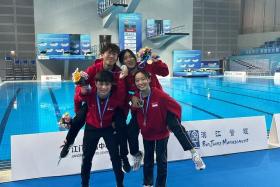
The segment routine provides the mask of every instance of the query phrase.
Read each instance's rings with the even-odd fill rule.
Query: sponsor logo
[[[152,107],[158,107],[158,103],[156,102],[154,103],[152,103]]]
[[[200,146],[199,135],[199,131],[197,130],[191,130],[186,132],[188,133],[188,134],[192,142],[196,148],[199,148]]]
[[[73,158],[77,158],[82,157],[83,153],[83,145],[73,145],[70,152],[71,153],[71,157]],[[102,142],[99,142],[96,149],[95,155],[99,155],[108,154],[108,151],[106,147],[106,144]]]

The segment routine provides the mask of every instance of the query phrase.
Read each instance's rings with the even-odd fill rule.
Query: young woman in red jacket
[[[153,186],[154,151],[156,152],[157,172],[156,187],[166,187],[167,167],[167,146],[169,135],[169,131],[172,131],[185,150],[189,150],[191,152],[193,160],[197,169],[202,170],[206,167],[200,156],[195,149],[186,131],[180,122],[181,116],[181,107],[176,101],[163,91],[155,87],[150,86],[151,79],[149,73],[143,70],[140,70],[135,73],[135,84],[139,91],[136,95],[142,102],[143,104],[141,108],[135,108],[137,122],[141,131],[143,137],[144,151],[144,186]]]
[[[92,164],[92,159],[95,153],[100,138],[104,139],[107,149],[108,149],[114,172],[116,180],[117,187],[123,187],[124,174],[122,171],[121,161],[118,147],[116,138],[114,134],[114,130],[112,126],[113,120],[113,116],[116,108],[122,106],[119,98],[123,96],[119,90],[112,90],[112,85],[114,81],[113,75],[110,71],[102,70],[96,74],[95,79],[95,83],[96,89],[92,89],[87,95],[80,94],[76,97],[80,97],[87,102],[88,108],[86,115],[86,123],[84,132],[83,145],[83,154],[81,172],[82,183],[82,187],[89,187],[90,173],[91,168]],[[120,79],[119,81],[124,81]]]
[[[139,107],[139,99],[133,96],[138,90],[135,84],[134,78],[135,72],[139,70],[139,69],[143,69],[151,74],[151,87],[155,87],[162,90],[162,88],[156,75],[163,76],[167,76],[169,73],[168,66],[163,62],[159,59],[152,58],[153,64],[144,64],[140,65],[134,53],[129,49],[125,49],[120,52],[119,57],[119,61],[121,64],[126,66],[128,70],[128,74],[125,79],[126,79],[127,96],[125,103],[125,113],[124,115],[125,120],[128,114],[130,106],[129,103],[132,102],[133,107]],[[135,120],[135,115],[131,112],[131,118],[127,127],[128,134],[127,134],[130,151],[131,155],[135,155],[133,165],[133,169],[135,170],[139,169],[143,155],[143,154],[139,149],[138,134],[139,136],[139,129]]]

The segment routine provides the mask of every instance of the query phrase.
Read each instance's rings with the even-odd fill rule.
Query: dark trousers
[[[132,155],[134,155],[138,153],[139,151],[139,143],[138,139],[139,133],[140,132],[139,127],[137,121],[136,115],[132,113],[131,114],[131,118],[129,124],[127,126],[127,134],[128,142],[131,156]]]
[[[185,152],[186,151],[191,149],[195,147],[194,146],[190,138],[185,129],[181,124],[181,123],[176,116],[172,113],[168,111],[167,110],[167,115],[166,119],[167,121],[167,125],[170,131],[174,133],[175,136],[181,145]],[[139,150],[139,146],[138,137],[140,131],[139,128],[137,121],[136,115],[132,113],[132,117],[127,128],[128,133],[127,134],[129,146],[130,151],[131,155],[137,154]]]
[[[79,112],[77,112],[75,116],[71,121],[71,125],[66,137],[67,143],[68,144],[70,145],[74,143],[76,136],[77,138],[78,133],[83,126],[84,126],[86,118],[87,110],[88,108],[86,103],[84,103],[81,108]]]
[[[128,155],[127,138],[126,122],[126,118],[122,110],[118,108],[115,111],[113,122],[114,120],[115,122],[117,134],[117,141],[120,149],[120,153],[121,157],[125,157]],[[71,121],[71,125],[66,137],[67,143],[69,145],[73,144],[81,128],[84,126],[86,118],[87,110],[88,108],[86,103],[84,103],[79,111]]]
[[[157,140],[153,141],[143,140],[144,148],[144,165],[143,169],[144,173],[144,185],[153,185],[153,181],[154,179],[153,175],[154,161],[154,152],[156,152],[157,173],[156,183],[155,187],[165,187],[166,185],[167,171],[167,147],[168,139],[169,137],[166,138],[161,140]]]
[[[190,138],[185,129],[181,124],[181,123],[176,117],[174,114],[168,111],[167,114],[166,121],[167,119],[167,125],[170,131],[174,133],[175,136],[181,145],[183,147],[184,151],[190,150],[190,149],[194,148],[194,146]]]
[[[130,121],[128,125],[126,125],[126,118],[127,118],[122,110],[116,110],[114,119],[115,119],[116,128],[118,132],[119,136],[120,148],[120,153],[122,157],[122,155],[126,155],[128,154],[128,150],[127,143],[128,142],[130,153],[132,155],[136,155],[139,151],[139,143],[138,138],[140,130],[139,129],[136,117],[136,115],[132,113]]]
[[[127,135],[128,137],[127,133],[126,116],[125,117],[124,111],[118,108],[115,111],[114,117],[113,121],[115,121],[115,125],[117,134],[117,139],[119,147],[120,153],[121,158],[127,157],[128,153],[128,147],[127,142],[128,140]]]
[[[123,187],[124,174],[121,169],[121,162],[118,149],[115,138],[114,131],[112,127],[108,128],[97,129],[92,127],[88,125],[86,125],[84,133],[83,144],[83,155],[81,171],[82,185],[85,186],[89,184],[90,175],[90,171],[92,166],[92,159],[95,153],[100,138],[102,137],[104,140],[107,148],[109,152],[110,158],[112,163],[113,169],[115,175],[117,187]]]

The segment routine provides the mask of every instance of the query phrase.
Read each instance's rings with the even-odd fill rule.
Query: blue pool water
[[[265,115],[267,124],[267,129],[269,130],[273,113],[280,113],[280,86],[276,85],[272,79],[256,79],[250,78],[246,80],[231,80],[224,78],[173,78],[171,79],[159,79],[165,90],[181,104],[183,111],[182,121],[226,118]],[[1,121],[0,132],[0,160],[10,160],[10,139],[11,135],[45,132],[52,132],[60,130],[57,125],[57,121],[64,112],[69,111],[73,116],[73,105],[74,85],[72,82],[52,83],[45,84],[41,83],[26,82],[22,83],[6,83],[0,87],[0,117]]]

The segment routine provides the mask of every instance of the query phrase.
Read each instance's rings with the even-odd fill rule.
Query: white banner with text
[[[61,75],[41,75],[41,82],[61,82]]]
[[[270,127],[269,140],[269,145],[271,145],[273,147],[280,147],[280,114],[278,113],[279,114],[274,114],[273,117],[272,122]]]
[[[247,73],[242,71],[225,71],[224,74],[224,76],[235,77],[246,77],[247,75]]]
[[[76,139],[74,146],[70,149],[70,153],[66,158],[62,159],[59,165],[57,164],[60,152],[60,147],[65,137],[67,132],[57,132],[12,136],[11,154],[12,174],[12,180],[19,180],[42,177],[67,175],[80,173],[82,153],[82,147],[83,131],[81,131]],[[258,116],[256,117],[232,118],[226,119],[208,120],[198,121],[182,122],[195,146],[198,148],[202,156],[211,156],[250,151],[268,149],[265,120],[264,116]],[[102,170],[111,168],[111,164],[104,140],[100,139],[97,150],[93,159],[92,170]],[[168,161],[186,159],[190,158],[190,153],[183,150],[173,134],[171,134],[168,145]],[[142,136],[139,136],[140,149],[143,151]]]

